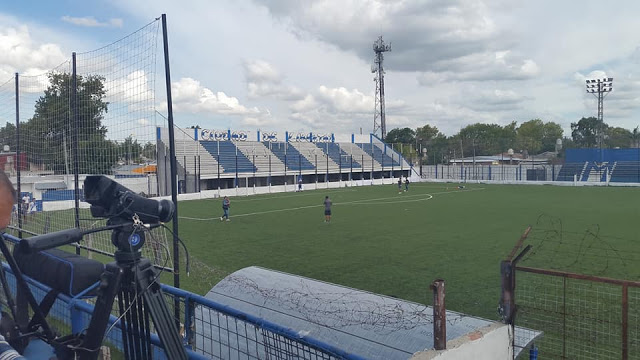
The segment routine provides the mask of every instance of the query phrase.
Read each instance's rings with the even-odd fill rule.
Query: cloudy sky
[[[63,62],[72,51],[81,52],[99,48],[144,26],[162,13],[167,13],[176,123],[181,126],[197,125],[214,129],[296,131],[371,132],[373,122],[375,86],[371,69],[373,58],[372,44],[380,34],[393,50],[385,54],[387,128],[434,125],[450,136],[462,127],[475,122],[504,124],[537,118],[560,123],[568,136],[570,123],[597,113],[595,97],[585,92],[585,78],[614,77],[614,90],[605,100],[605,123],[630,129],[640,125],[640,75],[636,69],[640,64],[640,21],[640,1],[571,1],[445,0],[406,1],[380,0],[221,0],[149,1],[127,0],[79,0],[5,1],[0,6],[0,83],[16,72],[37,75]]]

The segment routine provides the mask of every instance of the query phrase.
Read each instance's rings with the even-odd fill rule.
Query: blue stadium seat
[[[640,182],[640,161],[617,161],[612,171],[610,181],[613,182]]]
[[[580,163],[565,163],[560,170],[556,179],[556,181],[574,181],[574,175],[580,175],[585,164],[584,161]]]
[[[239,173],[252,173],[257,170],[254,165],[241,151],[237,150],[236,145],[230,141],[222,141],[218,142],[214,141],[200,141],[201,145],[216,159],[217,159],[224,173],[233,173],[237,171]]]
[[[349,167],[357,168],[361,168],[361,164],[355,159],[352,160],[351,155],[344,151],[340,147],[337,143],[316,143],[316,146],[328,154],[329,158],[337,164],[341,164],[343,168],[351,168]]]
[[[387,154],[384,153],[379,147],[374,145],[370,143],[359,143],[355,145],[360,147],[364,151],[385,167],[400,167],[400,163]],[[388,151],[392,151],[390,148]]]
[[[314,170],[315,166],[303,156],[300,153],[294,146],[290,146],[286,143],[280,142],[274,142],[270,143],[266,142],[263,144],[268,148],[269,148],[274,155],[286,165],[287,169],[294,171],[305,170]]]

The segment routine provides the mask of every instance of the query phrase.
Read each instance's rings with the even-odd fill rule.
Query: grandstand
[[[278,132],[267,133],[224,130],[192,129],[181,129],[176,132],[175,144],[178,167],[179,189],[182,194],[206,190],[244,187],[295,184],[300,176],[304,183],[332,182],[389,178],[404,176],[410,176],[412,165],[390,146],[373,135],[352,135],[348,136],[284,133],[284,138],[278,138]],[[160,194],[167,194],[169,141],[167,128],[157,128],[158,157],[158,188]]]
[[[640,182],[640,149],[568,149],[566,153],[566,161],[559,172],[556,181],[608,182],[623,183],[636,183]]]

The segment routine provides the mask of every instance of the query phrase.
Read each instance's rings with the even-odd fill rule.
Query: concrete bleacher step
[[[252,162],[256,168],[256,173],[270,173],[268,172],[277,173],[284,172],[285,168],[284,164],[269,148],[260,142],[238,142],[237,145],[238,149]]]
[[[373,169],[382,167],[381,164],[361,148],[357,145],[353,143],[339,143],[339,145],[343,151],[353,155],[354,159],[359,159],[358,163],[361,163],[362,169],[371,171],[373,167]]]

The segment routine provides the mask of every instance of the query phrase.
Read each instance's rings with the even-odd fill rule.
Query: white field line
[[[237,196],[234,200],[234,202],[247,202],[269,200],[287,198],[295,197],[310,196],[319,196],[317,192],[323,190],[323,189],[311,189],[303,191],[302,193],[299,192],[295,195],[276,196],[264,197],[245,199],[239,199]],[[358,190],[350,189],[324,189],[326,191],[323,191],[327,193],[346,192],[354,192]],[[210,199],[204,199],[207,200],[220,201],[220,198]]]
[[[484,188],[478,188],[476,189],[471,189],[455,191],[448,191],[429,194],[422,194],[405,196],[405,198],[410,197],[421,197],[421,198],[409,200],[398,200],[397,196],[380,198],[357,200],[339,203],[335,203],[332,205],[356,205],[360,204],[375,205],[382,205],[398,203],[406,203],[411,202],[424,201],[432,199],[434,195],[438,195],[456,193],[469,192],[473,191],[484,190]],[[231,217],[242,217],[289,211],[293,211],[305,209],[324,207],[323,203],[318,205],[311,205],[291,208],[287,208],[248,213],[234,215]],[[220,217],[204,218],[197,218],[180,216],[179,219],[198,221],[207,221],[218,220]],[[396,201],[379,202],[382,200],[387,200],[389,199],[395,199]],[[369,204],[368,202],[374,202],[373,204]]]

